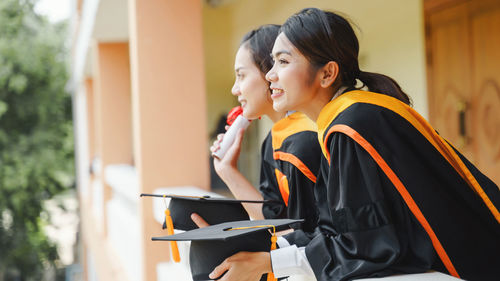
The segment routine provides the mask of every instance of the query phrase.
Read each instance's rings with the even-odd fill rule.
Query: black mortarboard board
[[[227,258],[241,251],[257,252],[262,251],[270,252],[271,248],[271,234],[268,229],[279,231],[289,228],[291,224],[303,221],[304,220],[280,219],[271,219],[272,220],[239,221],[229,222],[197,229],[178,234],[161,237],[153,237],[152,241],[191,241],[190,252],[190,264],[193,280],[211,280],[208,276],[211,272]]]
[[[213,225],[225,222],[245,220],[249,220],[249,216],[243,207],[241,203],[264,203],[268,201],[243,200],[239,200],[227,198],[218,198],[206,196],[191,196],[169,195],[147,194],[141,194],[141,196],[147,196],[171,198],[168,208],[171,216],[174,228],[180,230],[192,230],[198,228],[190,217],[192,213],[198,213],[208,224]],[[166,228],[166,223],[164,222],[163,228]]]

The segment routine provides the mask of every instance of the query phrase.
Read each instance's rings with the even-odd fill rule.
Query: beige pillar
[[[93,83],[93,79],[89,77],[85,79],[84,84],[85,85],[86,97],[87,113],[88,151],[89,167],[86,168],[89,174],[89,177],[87,189],[87,199],[85,203],[91,205],[92,203],[93,186],[92,183],[94,181],[95,177],[94,173],[90,173],[90,167],[91,169],[93,159],[96,157],[96,124],[95,117],[96,113],[94,107],[95,109],[95,103]]]
[[[95,125],[95,113],[94,106],[95,102],[94,99],[93,78],[87,78],[84,83],[85,83],[86,96],[87,102],[87,119],[88,141],[88,151],[89,155],[88,155],[90,162],[95,156],[96,142]]]
[[[81,254],[80,258],[82,270],[82,276],[83,280],[89,280],[88,263],[88,253],[86,240],[82,239],[81,246]],[[80,235],[82,235],[82,232],[80,232]]]
[[[104,185],[103,210],[107,210],[105,207],[112,194],[111,189],[104,181],[104,170],[108,164],[132,164],[132,136],[131,113],[130,74],[128,43],[98,43],[96,47],[96,74],[94,86],[96,137],[96,154],[100,157],[102,165],[101,176]],[[104,211],[103,215],[103,232],[106,237],[107,233],[106,226],[106,212]]]
[[[202,39],[202,2],[198,0],[129,0],[129,25],[134,137],[134,155],[139,178],[141,192],[150,192],[159,187],[180,186],[189,185],[207,189],[209,184],[208,157],[208,148],[206,128],[205,90]],[[160,226],[153,218],[151,198],[142,198],[140,202],[140,215],[142,224],[143,258],[143,280],[157,280],[156,271],[157,262],[169,260],[168,243],[152,242],[150,238],[156,235],[165,235]]]

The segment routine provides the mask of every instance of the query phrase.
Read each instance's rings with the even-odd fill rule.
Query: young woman
[[[316,227],[317,217],[313,188],[321,157],[321,150],[317,142],[316,124],[304,115],[298,112],[287,115],[274,111],[269,86],[269,82],[265,80],[265,75],[273,65],[270,54],[279,29],[279,25],[265,25],[245,35],[235,58],[235,70],[236,78],[232,91],[240,103],[245,117],[251,119],[255,119],[266,114],[274,123],[272,130],[265,139],[262,148],[260,194],[237,169],[237,164],[243,132],[240,132],[233,145],[222,159],[214,158],[214,166],[217,173],[227,185],[237,199],[271,200],[263,206],[255,204],[243,204],[252,218],[257,219],[291,218],[296,219],[305,219],[304,223],[295,227],[311,232]],[[218,139],[211,148],[213,153],[217,150],[224,135],[220,135]],[[195,215],[193,219],[199,222],[199,217]]]
[[[212,279],[229,270],[221,280],[251,280],[236,276],[254,276],[249,270],[264,272],[272,267],[275,276],[280,277],[312,270],[318,280],[343,280],[436,270],[469,280],[496,280],[500,274],[497,255],[500,251],[500,216],[498,211],[500,196],[498,187],[480,172],[445,140],[416,112],[409,106],[410,100],[394,80],[384,75],[360,71],[358,64],[358,41],[350,24],[339,15],[315,9],[305,9],[286,20],[271,52],[276,63],[266,76],[271,85],[274,108],[279,111],[298,110],[317,122],[320,144],[324,156],[315,190],[319,208],[319,224],[314,235],[299,230],[286,236],[279,246],[293,245],[266,253],[239,253],[229,258],[211,273]],[[253,266],[241,267],[240,262],[244,258],[254,261]],[[360,91],[359,83],[371,91]]]

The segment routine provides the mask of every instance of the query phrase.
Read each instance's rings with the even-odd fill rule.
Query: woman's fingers
[[[213,153],[220,149],[220,143],[221,143],[224,136],[224,134],[218,134],[216,140],[215,140],[210,148],[210,151]]]
[[[229,161],[234,162],[235,165],[237,160],[238,159],[241,148],[242,141],[245,130],[244,129],[240,129],[237,134],[234,141],[231,145],[226,154],[225,158],[228,159],[232,159]]]
[[[210,279],[215,279],[219,277],[230,268],[230,264],[226,259],[223,263],[216,267],[209,275]]]
[[[288,229],[286,230],[285,230],[277,232],[276,233],[277,236],[281,236],[294,232],[294,230],[292,229]]]
[[[272,271],[270,256],[269,252],[239,252],[225,259],[223,263],[216,267],[209,276],[212,279],[217,278],[224,274],[220,281],[252,281],[259,280],[262,274]]]
[[[218,150],[220,149],[220,145],[217,145],[215,144],[211,146],[210,149],[211,152],[214,153]]]
[[[200,228],[206,227],[210,225],[201,217],[201,216],[196,213],[192,213],[191,216],[192,221]]]

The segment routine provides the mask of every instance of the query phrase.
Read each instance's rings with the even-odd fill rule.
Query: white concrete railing
[[[78,33],[76,38],[74,52],[74,61],[73,61],[71,82],[70,82],[72,89],[82,78],[84,73],[85,63],[87,59],[88,50],[89,44],[90,44],[96,16],[100,0],[84,0],[83,3],[81,19],[79,26]]]
[[[164,262],[157,264],[157,281],[191,281],[192,279],[189,264],[189,252],[190,242],[178,242],[178,246],[181,259],[181,263],[168,262]],[[206,191],[196,187],[187,186],[185,187],[179,187],[159,188],[154,191],[155,194],[172,194],[179,195],[200,196],[223,197],[220,195],[212,192]],[[157,198],[153,198],[153,216],[158,223],[162,225],[165,218],[164,212],[165,208],[165,202],[168,206],[170,199]],[[183,231],[174,231],[177,233]],[[160,244],[164,242],[156,242]]]
[[[88,128],[87,115],[87,104],[85,90],[80,87],[73,95],[74,126],[75,150],[75,157],[77,180],[78,184],[77,184],[81,199],[87,200],[90,196],[89,192],[90,178],[89,169],[90,165],[89,154]]]
[[[120,259],[127,274],[131,280],[142,281],[142,258],[140,229],[140,225],[138,213],[139,187],[138,178],[134,167],[129,165],[123,165],[109,165],[105,167],[105,181],[112,189],[112,196],[106,205],[108,234],[107,239],[110,245]]]
[[[92,187],[92,198],[91,202],[92,206],[92,212],[95,219],[98,225],[99,229],[102,229],[103,206],[103,192],[104,192],[101,178],[99,176],[95,176],[92,181],[91,183]]]
[[[386,281],[455,281],[462,280],[449,275],[438,272],[430,272],[426,273],[414,274],[409,274],[392,276],[381,278],[376,278],[358,279],[356,280],[363,281],[377,281],[381,280]]]
[[[87,261],[86,259],[87,267],[87,275],[88,277],[87,281],[98,281],[97,273],[93,256],[93,253],[91,249],[87,248],[86,247],[87,255]]]

